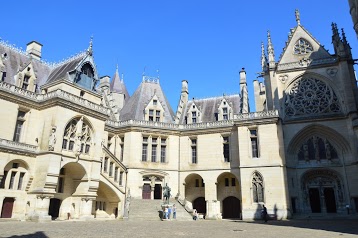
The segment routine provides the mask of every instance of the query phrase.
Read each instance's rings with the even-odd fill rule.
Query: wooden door
[[[321,213],[321,207],[320,196],[318,188],[310,188],[309,191],[309,197],[311,209],[312,213]]]
[[[193,208],[197,210],[197,212],[202,214],[206,214],[206,202],[204,197],[199,197],[195,199],[193,203]]]
[[[52,198],[51,200],[50,198],[49,212],[47,213],[51,216],[52,220],[55,220],[57,217],[58,219],[59,213],[61,202],[61,200],[56,198]]]
[[[336,206],[336,202],[334,190],[333,188],[325,188],[324,190],[324,194],[326,206],[327,213],[336,213],[337,211]]]
[[[151,188],[150,184],[145,184],[143,185],[142,194],[142,199],[151,199]]]
[[[2,211],[1,214],[1,218],[11,218],[12,216],[13,206],[14,202],[14,198],[12,198],[6,197],[3,201]]]
[[[231,196],[226,198],[223,201],[223,218],[234,218],[239,219],[241,216],[241,208],[240,201],[238,198]]]
[[[154,199],[162,199],[162,188],[161,184],[155,184],[154,193]]]

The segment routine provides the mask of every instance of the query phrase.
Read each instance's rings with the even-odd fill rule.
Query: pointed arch
[[[255,203],[263,203],[264,201],[264,181],[263,177],[261,173],[257,171],[254,171],[252,175],[252,183],[253,201]]]
[[[303,142],[314,136],[317,136],[321,138],[325,138],[329,140],[330,144],[336,149],[338,153],[341,151],[349,151],[351,150],[350,146],[348,142],[340,133],[329,127],[317,124],[312,124],[305,127],[298,132],[291,140],[288,145],[288,148],[287,153],[292,156],[297,155],[301,147]]]
[[[93,127],[90,122],[86,117],[82,116],[79,116],[72,118],[67,124],[64,131],[63,138],[62,149],[65,150],[74,151],[76,150],[82,153],[86,154],[90,153],[90,146],[91,148],[94,133],[93,132]]]

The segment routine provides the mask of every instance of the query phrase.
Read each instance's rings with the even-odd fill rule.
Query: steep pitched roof
[[[11,45],[10,45],[3,41],[0,41],[0,55],[4,57],[6,53],[6,57],[2,60],[5,67],[6,77],[4,81],[11,84],[15,84],[15,76],[18,72],[31,63],[32,63],[37,79],[36,83],[39,87],[44,84],[51,70],[51,66],[48,64],[42,61],[34,59],[29,55],[25,52]]]
[[[147,80],[143,80],[142,82],[134,93],[125,104],[120,113],[120,120],[128,120],[132,119],[137,120],[144,120],[144,110],[146,106],[150,101],[154,95],[157,95],[164,109],[164,122],[169,123],[174,123],[174,113],[166,97],[162,90],[158,81]]]
[[[120,93],[125,95],[125,101],[129,101],[128,100],[130,97],[123,80],[120,79],[118,71],[118,68],[117,68],[115,73],[110,84],[110,88],[111,92]]]
[[[76,69],[76,68],[84,59],[87,56],[85,52],[83,52],[61,63],[51,71],[51,72],[46,83],[50,83],[55,81],[60,80],[64,78],[68,80],[67,73],[72,71]]]
[[[180,120],[180,123],[184,124],[185,122],[185,116],[194,103],[198,109],[201,113],[201,122],[209,122],[216,121],[216,119],[215,114],[218,113],[218,109],[221,102],[224,99],[229,103],[233,110],[233,113],[236,114],[240,113],[240,100],[241,98],[239,94],[235,94],[235,95],[226,96],[212,97],[213,98],[199,99],[189,100]]]

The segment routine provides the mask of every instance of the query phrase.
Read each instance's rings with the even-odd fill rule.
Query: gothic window
[[[197,114],[194,110],[194,112],[192,112],[192,123],[196,123],[197,121]]]
[[[313,50],[313,48],[311,44],[306,40],[302,38],[301,38],[295,43],[294,48],[294,54],[300,55],[303,54],[311,53]]]
[[[157,160],[157,138],[152,138],[152,155],[151,162],[156,162]]]
[[[145,161],[143,162],[147,161],[147,157],[148,145],[148,137],[143,137],[142,150],[142,161]]]
[[[336,150],[331,144],[328,139],[323,139],[319,137],[315,136],[311,137],[302,144],[299,150],[298,155],[298,159],[308,161],[313,160],[317,160],[317,161],[325,159],[329,160],[338,158],[337,152]]]
[[[257,172],[254,172],[252,182],[253,200],[255,203],[264,202],[264,190],[263,179],[261,175]]]
[[[306,77],[299,80],[295,81],[290,89],[286,94],[285,103],[285,113],[287,117],[299,116],[302,115],[319,114],[336,113],[341,111],[340,103],[337,96],[331,87],[324,82],[320,80],[310,77]]]
[[[166,161],[166,139],[161,139],[161,160],[160,158],[161,162],[161,163],[165,163]]]
[[[62,149],[67,150],[73,151],[75,148],[76,141],[80,147],[81,148],[76,148],[82,153],[88,154],[90,150],[91,143],[92,137],[92,132],[89,125],[86,124],[83,120],[83,118],[76,118],[78,119],[74,119],[66,126],[63,138],[63,142]]]

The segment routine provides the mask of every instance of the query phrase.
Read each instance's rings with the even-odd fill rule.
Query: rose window
[[[331,87],[322,81],[317,79],[311,78],[304,78],[295,82],[294,82],[290,90],[287,92],[285,102],[285,113],[288,117],[304,115],[318,114],[333,113],[340,112],[341,110],[340,104],[337,96]]]
[[[313,51],[313,47],[312,46],[309,42],[302,38],[301,38],[295,43],[294,48],[294,54],[300,55],[303,54],[311,53]]]

